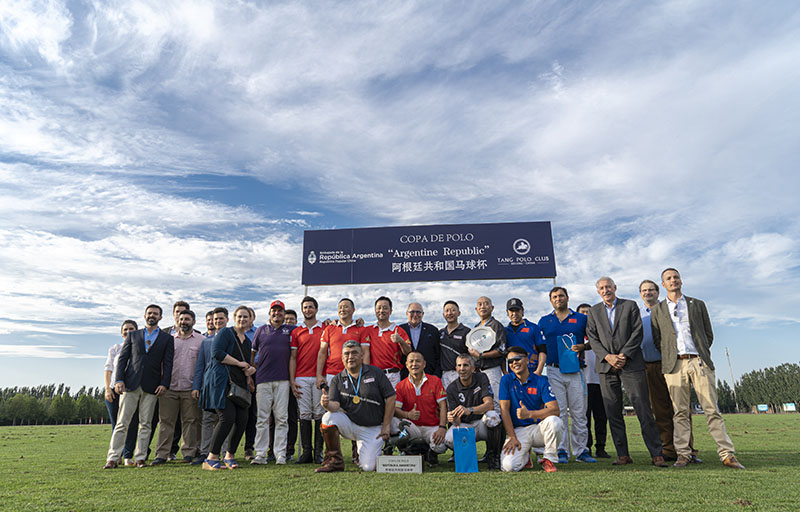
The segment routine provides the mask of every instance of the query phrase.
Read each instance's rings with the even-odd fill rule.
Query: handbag
[[[561,373],[566,374],[576,373],[580,371],[580,365],[579,356],[577,352],[572,351],[572,346],[576,344],[574,334],[560,335],[558,336],[559,348],[559,369]]]
[[[227,398],[233,402],[237,406],[241,408],[249,408],[251,404],[251,400],[252,396],[249,390],[235,383],[231,380],[229,374],[229,385],[227,394]],[[237,339],[235,343],[244,361],[244,356],[238,341]]]

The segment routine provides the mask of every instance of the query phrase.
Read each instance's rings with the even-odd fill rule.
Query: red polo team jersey
[[[291,336],[291,349],[296,351],[296,370],[295,377],[316,377],[316,372],[317,360],[319,351],[321,338],[324,331],[324,327],[320,321],[314,326],[312,326],[311,331],[304,325],[299,326],[292,331]]]
[[[384,370],[395,368],[402,369],[401,359],[403,355],[399,344],[395,343],[391,340],[391,335],[396,332],[399,336],[407,342],[409,342],[409,337],[405,330],[392,323],[389,328],[381,333],[379,327],[375,325],[367,327],[365,335],[369,341],[370,347],[370,364]]]
[[[397,405],[401,405],[402,411],[411,411],[416,404],[416,408],[420,413],[420,418],[412,423],[421,426],[435,426],[439,425],[438,409],[438,403],[446,398],[446,394],[441,381],[438,377],[431,375],[426,375],[421,387],[418,395],[415,387],[409,378],[404,379],[396,386],[396,395]]]
[[[340,325],[329,324],[324,330],[320,341],[328,343],[328,357],[326,367],[326,374],[330,375],[334,375],[344,370],[342,359],[342,349],[344,342],[352,340],[359,341],[362,345],[369,346],[369,342],[365,335],[366,327],[357,327],[354,323],[345,328]]]

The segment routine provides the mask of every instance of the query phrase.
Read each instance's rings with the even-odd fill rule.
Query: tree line
[[[73,395],[69,386],[50,384],[33,387],[0,388],[0,425],[16,425],[108,423],[109,419],[104,401],[104,391],[102,387],[82,387]],[[739,412],[752,412],[757,404],[767,404],[773,412],[781,412],[783,403],[800,403],[800,365],[793,363],[785,363],[778,366],[748,372],[731,388],[727,381],[719,380],[717,385],[719,409],[724,413],[737,412],[737,403]],[[696,396],[692,390],[692,403],[697,403]]]
[[[76,393],[72,394],[69,386],[49,384],[32,387],[0,388],[0,425],[24,425],[90,423],[108,423],[109,419],[104,400],[104,388],[82,386]]]

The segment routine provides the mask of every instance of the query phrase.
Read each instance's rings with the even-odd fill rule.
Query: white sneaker
[[[286,465],[287,461],[286,462],[286,457],[278,457],[276,460],[276,464],[279,465]]]
[[[135,464],[134,460],[129,458],[125,458],[127,459],[124,459],[124,465],[127,466],[134,466]]]
[[[266,465],[267,461],[265,457],[259,455],[259,456],[254,457],[250,462],[251,465]]]

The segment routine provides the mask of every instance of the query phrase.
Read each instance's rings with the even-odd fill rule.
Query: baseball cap
[[[524,309],[523,304],[521,300],[517,298],[512,298],[507,301],[506,308],[508,310],[520,309]]]
[[[285,308],[284,303],[279,300],[276,300],[272,302],[270,306],[270,310],[277,307],[285,311]]]

